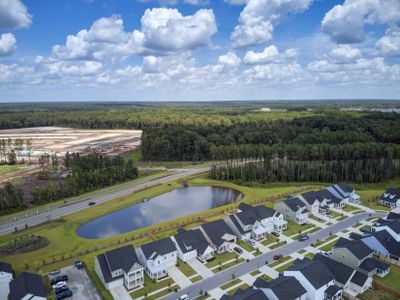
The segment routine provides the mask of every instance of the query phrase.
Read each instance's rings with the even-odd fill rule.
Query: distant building
[[[18,275],[15,279],[11,281],[9,285],[10,289],[10,293],[9,296],[10,300],[47,300],[46,294],[45,287],[41,276],[39,275],[27,272],[23,272]]]
[[[199,227],[202,232],[207,240],[213,248],[213,249],[219,253],[223,253],[225,252],[232,251],[235,245],[237,238],[236,236],[229,227],[224,220],[218,220],[204,224]]]
[[[9,291],[9,284],[13,279],[13,273],[12,266],[9,264],[4,262],[0,262],[0,300],[6,300],[8,299]]]
[[[354,203],[358,203],[360,199],[360,196],[356,193],[355,189],[345,182],[340,182],[342,183],[335,184],[329,187],[328,188],[328,192],[329,191],[335,196],[340,199],[342,199],[346,202]]]
[[[254,207],[245,203],[241,203],[238,208],[238,213],[237,213],[225,218],[226,223],[240,240],[244,240],[252,238],[258,240],[265,238],[267,233],[274,231],[279,232],[287,228],[287,222],[283,219],[283,215],[275,210],[262,205]]]
[[[288,219],[299,224],[304,224],[308,223],[308,212],[309,212],[305,203],[297,197],[295,197],[279,202],[275,203],[274,206],[275,210],[276,210],[281,213]]]
[[[196,229],[187,231],[183,229],[179,229],[177,234],[171,237],[172,241],[175,243],[178,255],[181,260],[186,262],[192,259],[198,258],[203,261],[206,261],[214,256],[214,249],[211,247],[200,229]]]
[[[169,237],[149,243],[137,248],[136,250],[139,260],[144,267],[145,265],[145,270],[149,277],[157,280],[164,277],[168,276],[168,269],[176,265],[177,263],[178,252],[174,242]]]
[[[389,207],[392,209],[396,209],[394,208],[400,207],[400,190],[396,188],[389,188],[389,189],[385,191],[386,192],[382,194],[378,200],[378,203],[385,206]]]
[[[399,218],[394,220],[380,220],[372,226],[371,227],[371,232],[387,231],[396,241],[400,242],[400,222]]]
[[[115,249],[99,255],[95,259],[95,270],[107,290],[124,285],[128,291],[129,290],[142,286],[144,282],[144,268],[139,262],[139,260],[132,245],[131,245],[116,249]]]
[[[373,250],[376,255],[386,257],[397,260],[400,260],[400,242],[394,239],[392,235],[385,230],[381,230],[373,233],[362,238],[362,242],[366,244],[370,248]]]

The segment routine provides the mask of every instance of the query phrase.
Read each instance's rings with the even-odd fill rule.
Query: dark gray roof
[[[325,189],[324,189],[317,192],[317,196],[320,202],[322,202],[323,199],[326,199],[330,201],[328,202],[339,203],[343,201],[343,199],[341,199],[332,194],[329,190]]]
[[[219,299],[222,300],[269,300],[269,298],[260,290],[249,287],[250,288],[242,289],[238,289],[235,293],[235,294],[231,296],[225,295]]]
[[[224,220],[220,219],[220,220],[213,221],[202,225],[201,226],[211,240],[213,244],[214,244],[218,247],[224,243],[226,241],[221,238],[226,234],[229,234],[234,235],[233,233]]]
[[[337,184],[345,193],[350,193],[354,191],[354,190],[349,184],[345,182],[342,182]]]
[[[314,204],[315,201],[319,201],[317,192],[313,191],[310,191],[302,194],[301,195],[307,203],[311,205]]]
[[[128,245],[123,247],[112,250],[105,253],[104,254],[108,265],[111,272],[121,269],[122,269],[127,273],[128,273],[135,263],[139,264],[139,261],[132,245]]]
[[[361,287],[364,286],[364,285],[368,278],[368,276],[358,271],[356,271],[351,280],[351,282],[356,284]]]
[[[388,220],[393,220],[400,219],[400,213],[389,212],[388,216],[385,218]]]
[[[387,264],[377,260],[374,258],[368,258],[364,260],[359,267],[361,269],[369,273],[375,270],[385,271],[389,269],[390,267],[391,266]]]
[[[240,221],[241,221],[243,225],[254,225],[255,223],[258,219],[254,212],[250,210],[246,211],[243,211],[236,214],[236,215]]]
[[[207,249],[208,245],[208,243],[200,229],[194,229],[196,230],[182,231],[174,236],[175,239],[178,244],[178,246],[184,254],[185,253],[190,252],[190,251],[197,250],[198,253],[203,254],[206,249]]]
[[[0,262],[0,272],[10,273],[11,274],[13,273],[12,269],[12,265],[4,262]]]
[[[350,241],[346,239],[342,238],[339,238],[334,248],[345,248],[349,250],[352,254],[360,260],[361,260],[369,256],[373,253],[373,250],[368,247],[365,243],[360,240],[354,240]],[[347,243],[345,242],[348,241]]]
[[[250,230],[252,229],[246,230],[248,231],[244,230],[243,230],[242,226],[239,223],[234,215],[230,215],[229,218],[230,218],[234,225],[237,229],[242,235],[247,233],[252,231]]]
[[[325,285],[336,278],[334,276],[323,263],[317,260],[311,260],[305,259],[302,261],[300,261],[291,266],[286,270],[291,271],[297,271],[301,272],[306,279],[317,289]]]
[[[271,208],[267,207],[263,205],[256,206],[254,207],[250,205],[243,203],[241,203],[238,208],[240,210],[244,212],[252,212],[253,216],[255,215],[256,216],[258,220],[273,217],[276,213],[279,215],[281,214],[277,212],[277,211]]]
[[[313,260],[317,260],[324,264],[327,269],[334,275],[336,281],[344,285],[349,281],[354,271],[355,270],[347,266],[328,257],[318,254],[317,253],[313,259]]]
[[[304,203],[297,197],[293,197],[295,198],[289,198],[291,199],[284,200],[284,202],[291,210],[296,212],[297,210],[298,212],[299,208],[304,208],[306,207],[305,203]]]
[[[101,254],[97,256],[97,259],[99,263],[102,274],[105,282],[108,283],[112,281],[116,280],[123,277],[124,275],[121,273],[120,275],[113,278],[110,271],[105,255],[106,254]]]
[[[351,232],[349,236],[350,239],[355,240],[359,240],[363,238],[364,236],[361,235],[353,232]]]
[[[24,295],[30,294],[41,297],[46,297],[45,287],[41,276],[36,274],[25,272],[20,273],[15,279],[10,282],[10,300],[20,300],[26,296]]]
[[[396,188],[389,188],[389,189],[385,191],[385,193],[381,195],[380,199],[384,200],[385,201],[395,203],[399,200],[400,200],[400,190]]]
[[[257,278],[253,285],[258,288],[263,289],[271,289],[278,299],[292,300],[297,299],[308,292],[304,288],[296,278],[292,276],[281,276],[269,282],[268,282],[260,278]]]
[[[396,241],[386,230],[381,230],[383,231],[379,231],[372,234],[382,245],[390,254],[395,256],[400,257],[400,242]]]
[[[388,225],[388,227],[394,231],[395,233],[400,234],[400,220],[395,220],[391,221]]]
[[[176,247],[173,241],[168,237],[163,239],[158,240],[142,245],[141,248],[147,260],[148,259],[153,259],[159,255],[163,255],[176,251]]]
[[[342,289],[335,285],[333,285],[329,286],[325,291],[325,294],[331,296],[331,297],[336,295],[336,294],[342,290]]]

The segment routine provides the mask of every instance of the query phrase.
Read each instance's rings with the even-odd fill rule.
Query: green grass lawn
[[[302,232],[316,226],[313,224],[309,224],[301,225],[289,220],[288,221],[288,227],[284,232],[285,235],[289,237],[295,234],[298,234]]]
[[[335,235],[331,235],[333,236],[330,236],[325,239],[320,241],[313,244],[314,245],[312,246],[317,248],[321,245],[338,237]]]
[[[273,268],[274,267],[287,261],[291,260],[292,258],[291,256],[288,256],[284,257],[269,264],[269,267]]]
[[[220,287],[223,290],[225,290],[240,283],[242,281],[238,278],[235,279],[225,284]]]
[[[306,254],[305,257],[309,258],[311,260],[314,258],[315,254],[310,252]]]
[[[138,290],[133,292],[130,294],[133,299],[135,299],[150,293],[158,290],[165,287],[171,286],[171,290],[173,290],[172,288],[174,285],[174,281],[170,278],[165,279],[154,283],[146,274],[145,277],[145,281],[144,288]]]
[[[257,270],[253,271],[250,273],[250,275],[255,276],[261,273],[261,271]]]
[[[197,282],[203,279],[203,277],[199,275],[196,276],[191,278],[190,281],[193,283]]]
[[[241,285],[240,286],[233,289],[228,292],[228,295],[231,296],[235,294],[237,290],[242,289],[242,290],[248,288],[249,286],[249,285],[245,283]]]
[[[331,250],[332,246],[336,244],[337,241],[335,241],[337,240],[333,241],[319,248],[321,250],[327,252]]]
[[[334,218],[341,216],[341,214],[336,212],[332,210],[330,210],[329,215],[329,217]]]
[[[316,216],[312,215],[311,215],[308,217],[314,220],[323,224],[327,222],[326,221]]]
[[[373,290],[369,290],[364,293],[360,295],[358,295],[358,298],[361,300],[398,300],[398,297],[393,296],[390,294],[382,290],[379,290],[375,289]]]
[[[28,164],[17,164],[15,165],[0,165],[0,176],[9,175],[7,174],[13,173],[17,171],[18,171],[24,167],[28,166]]]
[[[282,241],[280,242],[279,242],[268,247],[272,250],[273,249],[274,249],[278,248],[286,244],[286,241]]]
[[[231,262],[225,264],[220,267],[217,267],[213,269],[212,270],[213,273],[217,273],[230,268],[245,261],[243,258],[239,258],[238,260],[235,260]]]
[[[377,276],[374,277],[374,280],[390,288],[400,291],[400,267],[395,265],[391,265],[391,269],[389,273],[383,278],[381,278]]]
[[[341,209],[344,211],[350,213],[353,211],[357,210],[358,208],[355,207],[347,204]]]
[[[348,218],[349,217],[342,215],[344,216],[339,217],[337,220],[339,222],[344,220]]]
[[[185,274],[186,277],[190,277],[198,273],[189,265],[187,263],[180,260],[178,262],[179,266],[178,267],[181,272]]]
[[[272,281],[272,278],[265,274],[263,274],[260,276],[258,277],[261,278],[266,281],[268,282]]]
[[[251,253],[256,250],[256,249],[245,242],[241,240],[240,240],[236,243],[245,250]]]
[[[390,211],[390,208],[379,204],[378,203],[376,199],[362,199],[360,203],[360,204],[368,207],[375,210],[388,211]]]
[[[275,269],[276,271],[280,273],[286,270],[291,266],[293,265],[294,261],[292,261],[288,262],[288,263],[281,266]]]
[[[219,265],[220,263],[222,264],[227,261],[234,259],[240,256],[235,252],[228,252],[218,255],[216,255],[215,259],[205,264],[206,267],[211,268],[212,268]]]
[[[270,234],[267,234],[266,240],[265,238],[262,242],[261,240],[261,243],[262,245],[267,246],[278,241],[279,239],[276,237]]]

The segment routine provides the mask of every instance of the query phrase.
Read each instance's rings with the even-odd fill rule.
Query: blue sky
[[[279,99],[341,99],[345,98],[400,99],[400,0],[247,0],[164,0],[160,1],[144,0],[0,0],[0,102],[25,101],[172,101]]]

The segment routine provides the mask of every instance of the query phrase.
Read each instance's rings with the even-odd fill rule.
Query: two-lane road
[[[44,222],[65,216],[86,209],[90,209],[89,202],[95,202],[98,204],[113,200],[117,198],[131,194],[142,189],[189,176],[205,172],[210,168],[206,167],[200,168],[174,170],[173,174],[142,183],[133,184],[125,189],[103,195],[97,195],[89,198],[89,199],[78,202],[51,210],[47,212],[43,212],[29,217],[14,221],[6,224],[0,225],[0,235],[4,235],[15,231],[15,227],[19,230],[23,229],[26,225],[30,227],[40,224]]]
[[[380,218],[386,216],[386,213],[369,213],[365,212],[354,216],[312,234],[308,240],[303,242],[295,241],[276,249],[270,251],[262,255],[256,257],[247,262],[241,263],[229,269],[220,272],[211,277],[204,279],[181,290],[176,293],[170,294],[160,299],[163,300],[174,300],[180,297],[181,295],[186,294],[192,299],[198,296],[200,291],[209,291],[222,285],[232,280],[233,276],[236,278],[251,272],[265,265],[267,261],[269,262],[273,261],[273,255],[280,254],[286,256],[298,251],[310,245],[318,240],[322,240],[326,238],[331,234],[334,234],[354,225],[358,222],[369,218],[370,217],[378,217]]]

